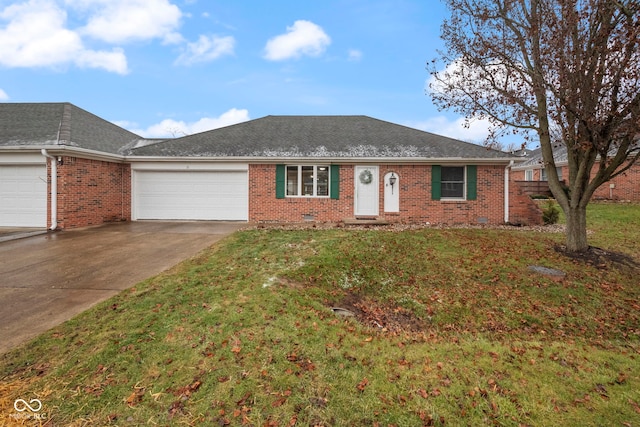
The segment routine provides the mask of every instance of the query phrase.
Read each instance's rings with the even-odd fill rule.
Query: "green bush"
[[[559,221],[560,210],[557,204],[553,200],[549,200],[543,208],[543,221],[545,225],[555,224]]]

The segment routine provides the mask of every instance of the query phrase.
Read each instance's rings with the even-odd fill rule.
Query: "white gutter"
[[[509,222],[509,183],[510,179],[509,172],[510,168],[513,166],[514,162],[513,160],[505,167],[504,182],[504,186],[505,190],[504,195],[504,222],[507,223]]]
[[[42,155],[51,160],[51,223],[50,230],[56,230],[57,226],[57,158],[49,154],[46,149],[42,148],[41,151]]]

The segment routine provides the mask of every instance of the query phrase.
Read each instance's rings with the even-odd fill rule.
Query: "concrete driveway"
[[[222,238],[243,227],[247,223],[223,222],[166,222],[147,221],[143,222],[116,223],[95,227],[37,235],[25,238],[0,242],[0,354],[5,352],[55,326],[96,304],[143,280],[159,273],[196,254]]]

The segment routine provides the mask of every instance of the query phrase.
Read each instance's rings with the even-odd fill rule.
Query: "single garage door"
[[[241,220],[246,221],[248,217],[248,176],[246,171],[134,171],[134,187],[135,219],[197,220]]]
[[[11,227],[46,227],[47,215],[47,176],[46,165],[0,165],[0,226]]]

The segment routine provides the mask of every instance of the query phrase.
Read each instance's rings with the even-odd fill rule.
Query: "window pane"
[[[443,182],[447,181],[452,182],[450,181],[457,182],[464,182],[464,167],[441,167],[441,181]]]
[[[313,171],[313,166],[302,166],[302,175],[303,191],[303,195],[308,196],[314,196],[313,189],[313,178],[314,180]]]
[[[442,182],[441,193],[441,198],[464,198],[464,183]]]
[[[325,166],[317,166],[317,196],[329,196],[329,167]]]
[[[464,167],[441,167],[441,198],[464,198]]]
[[[293,196],[298,195],[298,166],[287,166],[287,195]]]

